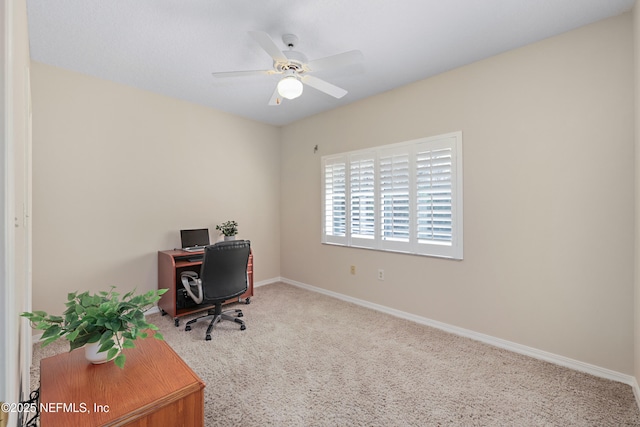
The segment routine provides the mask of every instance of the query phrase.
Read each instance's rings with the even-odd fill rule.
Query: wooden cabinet
[[[135,348],[123,350],[127,359],[123,370],[111,362],[95,365],[85,359],[83,348],[40,360],[40,425],[44,427],[83,427],[106,426],[147,427],[181,427],[204,426],[204,383],[186,364],[166,342],[151,338],[135,340]]]
[[[213,305],[196,305],[189,299],[185,299],[183,287],[180,281],[180,276],[183,271],[193,271],[200,273],[202,261],[203,251],[195,252],[188,252],[180,250],[167,250],[158,252],[158,289],[168,289],[157,304],[163,314],[169,314],[174,320],[175,326],[179,326],[179,318],[183,316],[213,308]],[[238,297],[226,301],[225,304],[234,302],[243,301],[247,304],[251,303],[249,298],[253,296],[253,256],[250,252],[247,269],[248,275],[248,288],[246,292]]]

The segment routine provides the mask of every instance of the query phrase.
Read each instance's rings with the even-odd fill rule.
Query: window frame
[[[463,192],[462,131],[450,133],[366,149],[324,156],[321,160],[321,190],[322,222],[321,243],[326,244],[463,260]],[[356,212],[362,214],[362,206],[352,200],[352,191],[360,197],[362,192],[362,181],[352,177],[352,170],[362,171],[355,163],[360,164],[373,159],[374,189],[373,217],[374,231],[373,239],[352,234],[353,223],[352,210],[356,205],[361,209]],[[327,213],[327,172],[336,168],[339,164],[344,172],[343,183],[343,193],[337,195],[344,198],[344,235],[336,235],[335,230],[328,230],[329,225],[337,221],[332,212]],[[386,211],[392,214],[386,223],[397,227],[399,231],[390,237],[384,237],[383,225],[385,216],[382,207],[383,197],[396,209]],[[388,176],[388,165],[382,161],[390,157],[408,157],[408,165],[398,163]],[[435,226],[442,232],[434,239],[419,239],[419,222],[435,236]],[[431,160],[428,167],[421,163],[420,178],[418,168],[418,154]],[[396,179],[391,187],[387,179],[383,184],[381,176],[384,172],[386,177]],[[436,203],[433,196],[425,203],[425,194],[440,194]],[[418,201],[424,202],[419,206],[428,214],[418,217]],[[402,238],[404,227],[409,235],[407,239]],[[408,219],[408,226],[403,225],[405,213]],[[332,194],[332,200],[336,200],[336,194]],[[406,188],[407,200],[403,198]],[[417,189],[420,182],[421,192]]]

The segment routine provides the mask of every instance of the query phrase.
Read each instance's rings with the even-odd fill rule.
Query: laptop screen
[[[189,230],[180,230],[182,248],[189,248],[199,246],[206,246],[210,244],[209,235],[208,229],[193,229]]]

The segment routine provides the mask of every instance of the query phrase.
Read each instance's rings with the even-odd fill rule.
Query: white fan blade
[[[302,82],[314,88],[330,95],[336,98],[341,98],[348,93],[346,90],[311,75],[306,75],[301,78]]]
[[[318,59],[311,61],[307,64],[310,71],[317,71],[329,68],[337,68],[362,62],[363,58],[362,52],[358,50],[354,50]]]
[[[264,32],[258,31],[250,31],[249,34],[276,62],[280,62],[287,63],[288,59],[276,45],[268,34]]]
[[[268,104],[268,105],[272,106],[276,106],[281,104],[282,100],[278,92],[277,85],[274,91]]]
[[[218,78],[237,77],[249,76],[258,75],[269,75],[277,73],[275,70],[250,70],[248,71],[240,71],[220,72],[216,72],[212,73],[213,76]]]

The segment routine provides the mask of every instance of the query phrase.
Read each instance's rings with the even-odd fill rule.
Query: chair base
[[[185,331],[191,331],[191,324],[195,323],[200,320],[211,317],[211,320],[206,331],[206,339],[207,341],[211,340],[211,333],[216,324],[220,323],[223,320],[233,321],[236,323],[240,324],[240,330],[245,330],[246,326],[244,321],[239,318],[244,316],[241,309],[234,309],[222,311],[221,309],[222,303],[216,305],[212,310],[208,310],[207,314],[190,320],[185,325]],[[236,316],[229,315],[230,312],[234,312]]]

